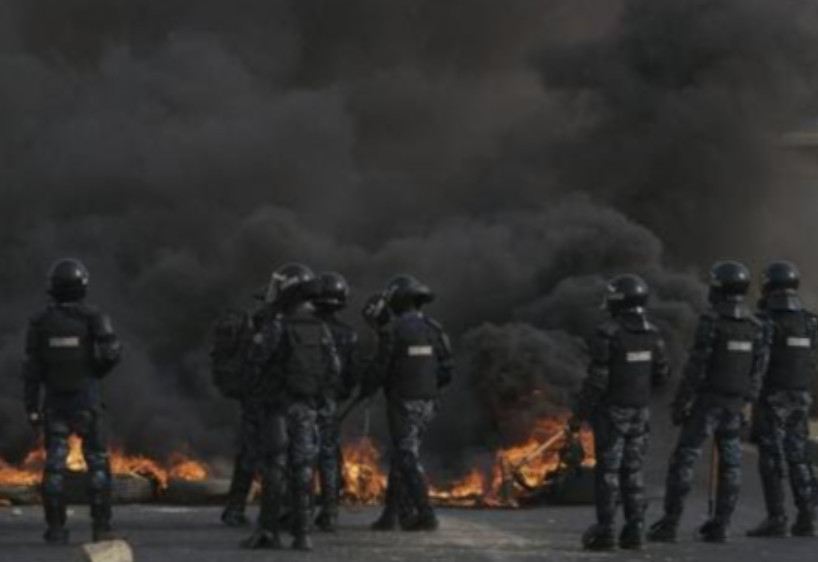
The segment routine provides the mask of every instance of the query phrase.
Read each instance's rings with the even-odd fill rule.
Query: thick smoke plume
[[[206,459],[229,455],[235,412],[208,383],[205,341],[211,321],[227,306],[244,306],[275,265],[293,259],[347,274],[360,298],[397,272],[412,271],[435,288],[440,298],[432,311],[457,337],[461,370],[457,386],[444,399],[443,415],[430,447],[443,451],[472,450],[490,435],[513,441],[530,418],[566,405],[585,372],[584,339],[598,319],[603,278],[626,270],[644,274],[655,288],[656,320],[668,334],[678,364],[704,294],[696,273],[717,257],[734,256],[757,264],[776,256],[799,260],[808,276],[818,275],[818,265],[809,254],[815,193],[809,190],[810,159],[781,147],[779,136],[804,121],[815,87],[818,26],[815,3],[807,0],[577,0],[496,2],[492,0],[74,0],[7,0],[0,4],[0,362],[0,454],[13,459],[33,444],[20,401],[19,364],[26,319],[43,300],[44,271],[55,258],[69,254],[84,259],[92,270],[92,300],[111,312],[126,343],[127,359],[108,384],[114,438],[132,451],[161,455],[186,445]]]

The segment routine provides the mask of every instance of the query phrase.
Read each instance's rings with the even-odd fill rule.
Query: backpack
[[[214,384],[222,395],[228,398],[239,399],[245,394],[246,357],[248,348],[251,343],[254,331],[252,318],[247,312],[233,311],[227,312],[216,321],[212,330],[210,355],[211,361],[211,375]]]

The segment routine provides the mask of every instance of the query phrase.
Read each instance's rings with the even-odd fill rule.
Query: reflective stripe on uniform
[[[626,358],[627,362],[631,363],[642,362],[648,362],[652,361],[652,351],[637,351],[635,352],[628,352]]]
[[[809,338],[797,337],[787,337],[786,343],[788,347],[805,348],[811,348],[811,341]]]
[[[433,350],[432,346],[427,345],[423,346],[408,346],[408,357],[427,357],[433,355]]]
[[[750,341],[736,341],[728,341],[727,346],[728,351],[739,352],[751,352],[753,348],[753,343]]]
[[[80,347],[80,337],[54,337],[49,339],[49,347],[54,348],[73,348]]]

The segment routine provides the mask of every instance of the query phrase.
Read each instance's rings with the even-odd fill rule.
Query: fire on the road
[[[487,472],[475,467],[464,477],[448,484],[431,486],[431,495],[437,503],[467,507],[515,507],[519,493],[542,485],[552,473],[560,468],[560,453],[566,441],[564,430],[566,417],[547,417],[538,421],[525,442],[519,445],[497,451],[491,468]],[[363,438],[358,441],[344,446],[344,499],[348,502],[367,505],[381,502],[386,489],[387,477],[382,467],[381,454],[370,438]],[[584,454],[583,466],[594,466],[593,437],[591,431],[583,430],[579,436]]]
[[[181,453],[177,453],[171,456],[167,463],[162,463],[140,455],[129,455],[119,450],[115,449],[110,452],[111,471],[116,476],[138,476],[154,482],[161,491],[166,488],[171,479],[180,480],[197,481],[206,479],[210,474],[207,465]],[[0,486],[32,486],[40,483],[45,459],[45,449],[41,446],[28,454],[19,467],[13,467],[0,460]],[[87,467],[82,454],[82,441],[73,435],[69,440],[69,454],[67,460],[68,469],[73,472],[86,472]]]
[[[492,466],[485,470],[473,468],[463,477],[447,483],[432,483],[431,494],[437,503],[465,507],[515,507],[520,494],[543,485],[551,474],[560,469],[561,451],[566,442],[564,417],[547,417],[537,422],[524,443],[495,452]],[[366,437],[345,445],[343,449],[343,465],[344,487],[341,497],[346,504],[371,505],[382,501],[387,487],[387,476],[381,451],[371,438]],[[202,481],[210,477],[210,469],[206,464],[182,453],[176,453],[163,463],[144,456],[126,454],[118,449],[110,452],[112,473],[117,476],[138,476],[153,481],[159,491],[165,490],[171,480]],[[45,449],[41,446],[31,452],[17,468],[0,460],[0,486],[34,486],[40,483],[45,457]],[[72,472],[83,472],[87,470],[82,454],[81,439],[72,436],[67,465]],[[583,466],[594,466],[592,433],[584,430],[579,436],[584,455]]]

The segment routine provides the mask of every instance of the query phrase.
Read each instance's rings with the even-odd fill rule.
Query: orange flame
[[[564,429],[567,417],[546,417],[537,421],[528,439],[522,444],[496,451],[493,466],[487,472],[475,467],[463,478],[447,484],[430,486],[430,494],[436,502],[454,506],[511,507],[517,505],[516,498],[527,488],[535,488],[543,484],[552,472],[560,468],[560,451],[565,443]],[[385,493],[387,478],[380,462],[380,453],[370,438],[364,438],[344,447],[344,499],[349,502],[366,505],[378,502]],[[590,431],[584,429],[579,436],[585,454],[583,466],[594,466],[593,437]]]
[[[369,437],[364,437],[353,443],[345,445],[343,449],[343,471],[344,488],[342,492],[342,499],[349,503],[368,505],[378,503],[384,496],[387,484],[387,477],[381,467],[380,460],[380,453],[373,441]]]
[[[180,453],[173,454],[167,463],[162,463],[140,455],[129,455],[118,449],[112,449],[109,453],[111,472],[116,476],[138,476],[152,481],[159,491],[166,489],[170,480],[175,479],[191,481],[201,481],[210,476],[210,470],[206,464]],[[40,483],[45,459],[45,452],[42,445],[29,453],[19,467],[12,467],[0,459],[0,485],[11,486],[32,486]],[[71,472],[87,472],[87,467],[82,450],[82,439],[72,435],[69,439],[69,450],[67,458],[67,467]]]

